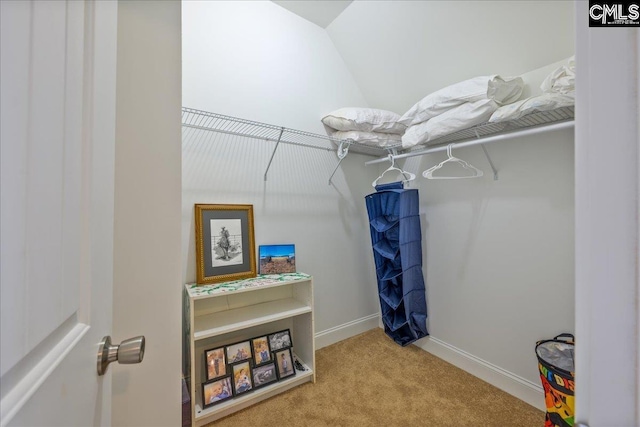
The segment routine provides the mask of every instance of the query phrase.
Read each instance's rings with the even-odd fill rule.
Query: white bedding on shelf
[[[523,92],[524,85],[522,77],[504,78],[498,75],[480,76],[451,85],[425,96],[402,116],[389,111],[369,108],[343,108],[326,115],[322,120],[328,135],[340,139],[350,139],[360,144],[378,147],[396,147],[400,145],[405,149],[421,144],[426,144],[453,133],[486,123],[503,123],[521,118],[532,113],[548,111],[575,105],[575,62],[572,56],[565,65],[559,67],[546,76],[540,87],[544,93],[540,95],[517,101]]]
[[[575,95],[575,58],[573,56],[568,59],[566,64],[556,69],[548,75],[542,83],[540,87],[543,92],[550,92],[571,95]]]
[[[423,98],[413,106],[399,119],[400,123],[410,126],[418,124],[434,118],[448,111],[466,103],[484,100],[491,100],[500,105],[513,102],[521,96],[524,84],[520,77],[510,78],[504,78],[498,75],[480,76],[451,85],[432,93]]]
[[[326,115],[321,120],[329,136],[333,136],[333,133],[337,131],[352,131],[373,132],[397,134],[402,134],[406,128],[405,124],[398,123],[399,114],[385,110],[371,108],[349,107],[345,107],[334,111]]]
[[[524,116],[535,112],[548,111],[563,107],[574,105],[575,101],[573,96],[557,93],[544,93],[541,95],[525,99],[512,104],[506,105],[501,107],[490,116],[489,123],[496,123],[519,119]]]
[[[563,107],[572,106],[575,104],[575,63],[574,56],[568,59],[567,64],[561,66],[554,70],[545,78],[540,87],[543,93],[540,95],[521,100],[514,103],[500,107],[489,119],[489,123],[495,123],[518,119],[528,114],[537,112],[548,111]]]
[[[409,127],[402,137],[402,147],[406,149],[419,144],[425,144],[436,139],[452,133],[458,131],[486,122],[489,118],[497,109],[498,105],[494,100],[487,99],[477,101],[463,104],[433,118]]]
[[[398,146],[401,142],[402,135],[374,132],[352,131],[335,131],[330,136],[343,140],[351,139],[355,142],[378,147]]]

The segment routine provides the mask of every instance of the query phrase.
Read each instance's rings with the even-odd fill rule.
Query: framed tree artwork
[[[197,284],[207,284],[256,277],[256,265],[253,220],[253,205],[231,205],[195,204]]]

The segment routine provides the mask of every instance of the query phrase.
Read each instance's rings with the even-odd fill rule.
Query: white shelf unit
[[[303,273],[261,276],[256,278],[213,285],[196,286],[192,284],[185,285],[185,337],[188,379],[191,399],[191,414],[192,426],[202,426],[303,383],[315,381],[315,355],[313,301],[313,278]],[[296,370],[296,375],[204,409],[202,403],[202,384],[205,380],[204,361],[204,351],[283,330],[290,328],[294,355],[307,369],[303,371]]]

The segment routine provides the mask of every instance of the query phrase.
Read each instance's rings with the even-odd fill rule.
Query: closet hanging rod
[[[487,138],[476,139],[464,142],[454,143],[452,148],[461,148],[480,144],[484,144],[524,136],[533,135],[550,131],[572,128],[574,125],[574,120],[564,122],[548,125],[497,135],[486,137]],[[394,160],[424,155],[442,151],[446,151],[449,144],[433,147],[427,149],[400,154],[392,156]],[[371,165],[388,161],[388,157],[385,157],[368,161],[364,165]]]

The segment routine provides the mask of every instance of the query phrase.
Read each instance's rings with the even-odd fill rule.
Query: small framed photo
[[[261,336],[263,337],[258,337],[251,340],[253,353],[254,357],[254,365],[256,366],[273,361],[272,360],[270,348],[269,341],[267,336]]]
[[[253,388],[253,383],[251,373],[250,361],[246,361],[232,366],[233,374],[233,378],[234,394],[239,395],[251,391]]]
[[[263,275],[265,274],[296,273],[295,252],[295,245],[291,244],[283,244],[281,245],[263,245],[259,246],[259,274]]]
[[[202,384],[203,408],[206,408],[226,400],[233,396],[232,389],[231,377],[229,376],[220,379]]]
[[[293,346],[290,332],[289,328],[285,330],[281,331],[268,335],[271,351],[274,351]]]
[[[206,380],[209,381],[223,376],[227,376],[226,360],[225,355],[224,347],[220,347],[205,351],[206,375]]]
[[[253,378],[254,386],[256,389],[278,381],[275,363],[274,362],[262,365],[253,369]]]
[[[277,367],[278,373],[278,377],[281,379],[296,375],[295,368],[293,362],[293,358],[291,348],[286,349],[274,352],[274,357]]]
[[[256,277],[256,265],[253,220],[253,205],[223,205],[195,204],[195,221],[197,284],[208,284]]]
[[[252,358],[251,346],[250,341],[244,341],[238,343],[232,344],[226,347],[226,353],[227,359],[229,364],[231,364],[247,360]]]

